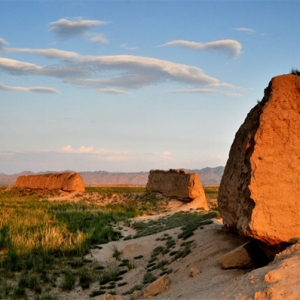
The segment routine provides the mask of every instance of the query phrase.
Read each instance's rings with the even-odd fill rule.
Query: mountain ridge
[[[117,184],[140,185],[146,185],[148,178],[149,172],[110,172],[104,171],[98,170],[100,171],[89,171],[79,172],[83,179],[85,184],[89,185],[108,184]],[[208,167],[200,169],[185,169],[186,171],[191,172],[195,172],[199,174],[202,184],[219,184],[224,170],[224,166],[213,167],[215,168]],[[51,171],[41,172],[36,173],[29,171],[24,171],[16,174],[8,175],[0,172],[0,185],[14,185],[19,175],[30,175],[52,173],[56,173],[55,171]],[[71,170],[67,170],[63,172],[66,172]]]

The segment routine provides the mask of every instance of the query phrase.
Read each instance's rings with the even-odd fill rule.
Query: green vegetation
[[[203,187],[204,189],[204,190],[207,200],[213,199],[217,199],[219,190],[219,185],[207,185]]]
[[[64,271],[64,276],[63,281],[61,287],[64,290],[71,290],[75,283],[76,279],[72,271],[68,269]]]
[[[155,277],[151,272],[146,272],[144,275],[143,280],[143,284],[147,284],[146,285],[150,283],[151,283],[157,279],[156,275]]]
[[[112,257],[117,258],[115,259],[119,261],[121,257],[122,253],[123,252],[119,251],[116,245],[114,245],[112,246],[112,250],[113,252]]]
[[[201,211],[193,212],[180,212],[173,215],[146,222],[132,222],[131,218],[145,214],[157,214],[166,211],[168,200],[155,194],[145,193],[145,188],[135,187],[118,187],[116,188],[87,188],[87,192],[79,202],[46,201],[50,197],[60,196],[57,191],[33,191],[29,189],[12,189],[8,191],[0,190],[0,299],[26,298],[31,294],[36,299],[55,300],[59,297],[51,292],[51,288],[68,291],[78,284],[84,289],[89,288],[92,283],[99,282],[100,286],[98,290],[93,291],[89,296],[94,297],[103,293],[107,290],[111,293],[115,292],[117,288],[128,284],[125,282],[115,283],[122,280],[122,275],[137,266],[135,260],[143,258],[143,256],[135,256],[134,260],[122,259],[122,252],[118,250],[117,246],[112,247],[112,256],[116,259],[115,263],[108,263],[104,266],[95,261],[83,258],[93,248],[101,249],[100,244],[118,240],[122,237],[119,231],[124,226],[130,226],[137,230],[136,235],[127,238],[135,238],[160,232],[177,227],[181,227],[181,231],[176,238],[185,240],[192,236],[195,230],[211,222],[211,218],[218,217],[218,211],[205,212]],[[174,238],[165,233],[157,240],[165,243],[153,249],[142,284],[132,288],[140,289],[162,274],[169,274],[173,270],[167,267],[171,262],[184,257],[191,252],[192,241],[182,242],[179,248]],[[93,204],[93,193],[102,197],[112,197],[116,195],[125,200],[104,206]],[[207,199],[217,199],[218,187],[212,186],[205,187]]]
[[[292,68],[290,74],[291,74],[295,75],[300,76],[300,71],[298,69],[294,68]]]
[[[185,226],[183,236],[185,235],[185,238],[187,238],[187,235],[194,231],[197,228],[203,225],[206,225],[206,222],[211,223],[210,219],[219,217],[218,211],[213,211],[209,212],[179,212],[167,217],[162,217],[157,220],[151,220],[147,222],[133,222],[132,227],[138,231],[134,238],[155,234],[163,231],[182,226]]]
[[[91,193],[96,192],[100,194],[108,195],[117,194],[129,194],[140,193],[144,193],[146,192],[146,188],[144,187],[86,187],[86,193]]]
[[[117,265],[113,263],[107,263],[106,267],[103,271],[100,277],[100,283],[101,285],[105,285],[107,283],[111,281],[115,281],[120,280],[119,275],[119,270]]]
[[[119,239],[122,235],[112,227],[120,221],[125,222],[129,219],[142,213],[137,207],[137,203],[132,202],[103,206],[89,205],[82,203],[51,202],[45,200],[49,194],[54,197],[57,192],[34,191],[27,189],[13,189],[9,191],[1,191],[0,196],[0,294],[0,298],[19,297],[25,297],[29,289],[42,299],[43,295],[47,295],[51,298],[51,294],[46,293],[40,286],[56,286],[58,278],[62,277],[60,286],[64,291],[72,288],[77,277],[82,288],[87,288],[95,279],[87,271],[84,265],[93,263],[82,258],[93,245],[105,243]],[[104,278],[112,270],[101,270],[101,266],[93,266],[100,269],[94,270],[99,277]],[[17,286],[11,286],[7,278],[17,282]],[[132,267],[132,263],[127,265],[128,269]],[[73,269],[83,268],[78,271]]]

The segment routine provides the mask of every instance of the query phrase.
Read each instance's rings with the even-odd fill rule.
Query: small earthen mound
[[[299,204],[300,156],[300,76],[290,75],[274,77],[265,90],[264,98],[250,112],[236,134],[223,175],[220,186],[218,200],[219,210],[226,226],[237,231],[241,234],[250,236],[271,245],[275,245],[285,242],[289,243],[300,237],[300,208]]]
[[[54,190],[61,190],[69,192],[76,192],[85,193],[85,187],[84,183],[80,174],[78,173],[64,172],[66,173],[56,173],[50,174],[19,176],[16,182],[16,187],[21,188],[39,189]]]

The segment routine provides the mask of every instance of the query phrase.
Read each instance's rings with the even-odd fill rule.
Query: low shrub
[[[71,290],[73,287],[75,283],[76,279],[72,271],[70,270],[65,270],[64,273],[63,282],[62,280],[61,288],[64,290]]]
[[[158,278],[155,276],[150,272],[146,272],[144,275],[143,280],[143,284],[149,284],[156,280]]]

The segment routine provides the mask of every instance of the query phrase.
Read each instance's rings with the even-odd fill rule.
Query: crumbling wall
[[[64,173],[59,173],[35,175],[30,175],[18,176],[16,183],[16,187],[23,188],[39,189],[56,190],[61,190],[65,191],[72,192],[76,191],[81,193],[85,192],[85,188],[84,183],[79,173],[66,172]]]

